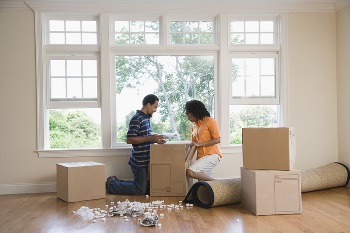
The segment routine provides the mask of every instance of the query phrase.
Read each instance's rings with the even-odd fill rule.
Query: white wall
[[[350,19],[350,4],[347,7],[337,12],[337,58],[338,100],[338,134],[339,156],[339,162],[343,163],[348,167],[350,167],[350,107],[349,101],[350,99],[350,46],[350,29],[349,25]]]
[[[25,192],[55,191],[56,173],[56,163],[74,161],[93,161],[105,163],[107,168],[106,175],[116,175],[122,178],[130,178],[131,173],[127,164],[128,155],[117,157],[99,157],[55,158],[39,158],[35,151],[36,147],[36,102],[34,13],[29,11],[0,11],[0,141],[0,194],[8,193]],[[336,22],[335,13],[294,13],[289,15],[289,29],[288,33],[289,49],[289,125],[297,128],[297,168],[302,169],[312,168],[338,160],[337,135],[337,120],[336,65],[335,61],[336,51]],[[223,160],[213,172],[218,177],[230,177],[239,176],[239,169],[242,164],[242,154],[224,154]],[[345,73],[349,73],[348,66]]]
[[[337,135],[337,104],[336,69],[336,17],[335,13],[291,13],[288,18],[289,70],[289,125],[296,127],[297,151],[296,165],[300,170],[321,166],[338,160]]]

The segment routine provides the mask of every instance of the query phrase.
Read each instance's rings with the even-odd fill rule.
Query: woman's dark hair
[[[195,118],[199,120],[203,120],[203,118],[207,116],[210,117],[210,114],[203,103],[201,101],[197,100],[190,100],[192,101],[188,101],[185,105],[185,112],[187,113],[191,113]]]
[[[156,101],[159,101],[159,99],[156,95],[152,94],[149,94],[145,96],[142,102],[143,106],[146,106],[149,102],[152,106]]]

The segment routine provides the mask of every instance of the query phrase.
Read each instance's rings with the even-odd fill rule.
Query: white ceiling
[[[348,1],[346,0],[70,0],[72,1],[66,0],[24,0],[26,1],[20,0],[0,0],[0,2],[8,2],[6,3],[15,2],[49,2],[62,3],[66,2],[75,3],[112,3],[119,4],[117,3],[132,4],[167,4],[186,3],[190,4],[197,3],[202,3],[208,4],[206,3],[217,4],[263,4],[267,3],[272,4],[270,3],[281,4],[335,4],[339,2]]]
[[[146,5],[168,5],[179,6],[179,4],[185,4],[194,5],[198,4],[200,6],[207,5],[218,6],[218,5],[231,7],[236,6],[247,6],[256,10],[259,10],[260,7],[263,8],[274,6],[285,7],[289,7],[291,10],[294,7],[298,8],[305,7],[308,9],[326,9],[332,11],[341,9],[345,6],[350,5],[350,0],[24,0],[0,0],[0,10],[24,8],[35,6],[39,4],[58,4],[60,5],[65,4],[69,5],[76,4],[87,5],[92,4],[96,5],[107,4],[117,5],[116,4],[135,4]]]

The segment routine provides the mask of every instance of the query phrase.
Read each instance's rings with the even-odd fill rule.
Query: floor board
[[[145,227],[138,224],[139,217],[133,218],[128,216],[128,222],[122,217],[107,217],[105,223],[99,219],[95,224],[90,220],[85,220],[72,212],[83,206],[91,208],[104,208],[114,202],[129,200],[141,202],[150,202],[158,200],[164,200],[165,204],[178,204],[184,197],[156,197],[107,195],[106,199],[93,200],[73,203],[67,203],[57,198],[55,193],[30,194],[0,195],[0,233],[59,233],[82,232],[86,233],[119,232],[194,232],[226,233],[239,232],[251,233],[290,232],[326,233],[345,232],[350,232],[350,189],[343,187],[311,192],[302,194],[302,206],[303,210],[301,214],[285,215],[255,216],[242,207],[241,203],[204,209],[199,207],[185,207],[177,211],[173,209],[170,211],[166,208],[157,210],[158,215],[163,212],[165,217],[158,219],[162,226]]]

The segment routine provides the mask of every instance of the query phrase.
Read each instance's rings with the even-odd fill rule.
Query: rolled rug
[[[350,173],[348,168],[342,163],[335,162],[327,165],[311,169],[308,169],[301,172],[301,192],[306,192],[319,190],[337,187],[344,186],[349,183],[349,177]]]
[[[194,184],[189,191],[186,196],[184,200],[185,203],[191,203],[197,206],[204,208],[208,208],[216,206],[226,205],[230,204],[239,203],[241,198],[241,178],[236,178],[234,179],[228,179],[209,181],[200,181]]]

